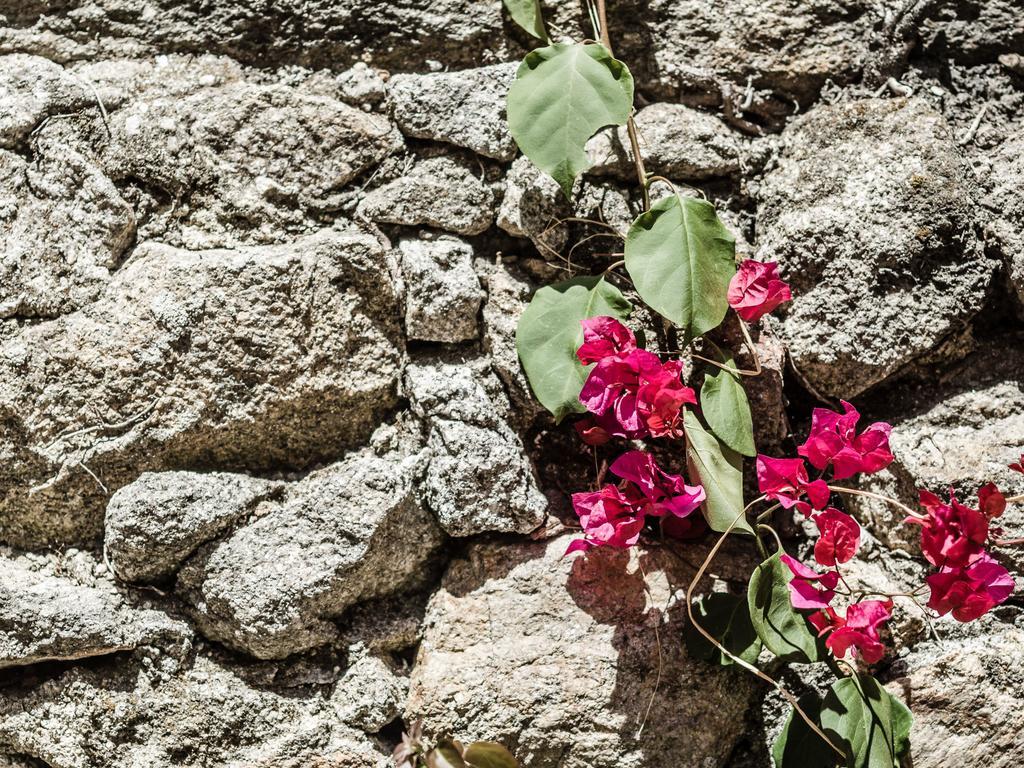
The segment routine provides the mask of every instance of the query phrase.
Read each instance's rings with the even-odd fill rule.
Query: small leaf
[[[822,704],[820,723],[832,742],[847,752],[846,768],[893,768],[898,765],[897,740],[901,749],[910,747],[905,730],[908,726],[902,705],[871,676],[865,674],[841,679],[832,685]]]
[[[765,646],[782,660],[800,663],[811,663],[821,659],[822,649],[806,618],[792,607],[788,585],[793,575],[780,559],[781,550],[759,565],[753,573],[748,588],[748,598],[751,621],[755,630]]]
[[[701,508],[710,527],[716,531],[724,533],[743,510],[742,457],[705,430],[694,413],[686,411],[684,415],[684,428],[687,440],[687,460],[692,480],[695,476],[704,488],[707,497]],[[741,518],[732,529],[752,533],[752,529],[746,518]]]
[[[544,25],[539,0],[503,0],[506,8],[514,22],[531,35],[547,42],[548,38]]]
[[[811,729],[795,709],[791,709],[785,725],[773,744],[772,757],[776,768],[834,768],[838,758],[837,754],[822,738]],[[802,710],[816,722],[820,719],[821,699],[816,693],[810,693],[800,698],[798,702]]]
[[[907,706],[900,700],[890,694],[893,710],[893,731],[894,749],[897,760],[897,764],[909,754],[911,746],[910,739],[910,734],[913,723],[913,715]]]
[[[736,271],[734,238],[718,218],[713,205],[701,199],[675,195],[658,200],[650,210],[638,216],[629,229],[625,244],[625,266],[639,295],[650,306],[683,330],[686,343],[721,324],[728,309],[727,294],[729,283]]]
[[[703,414],[714,434],[726,445],[742,455],[752,457],[756,455],[750,406],[743,386],[737,375],[722,369],[716,369],[717,374],[705,373],[705,380],[700,392],[700,401]],[[735,368],[733,358],[725,353],[724,364]]]
[[[589,368],[583,366],[575,355],[583,339],[582,319],[604,315],[623,320],[627,318],[632,307],[618,289],[600,277],[582,277],[544,287],[538,290],[520,318],[516,333],[517,350],[528,380],[538,401],[560,421],[567,415],[585,411],[579,400],[579,394],[586,380]]]
[[[425,759],[427,768],[466,768],[466,764],[456,746],[450,742],[443,742],[426,754]]]
[[[574,179],[591,165],[584,149],[587,141],[603,126],[626,124],[633,104],[633,79],[626,65],[612,57],[602,45],[592,44],[556,44],[532,51],[524,59],[508,94],[507,115],[510,131],[523,153],[538,167],[556,180],[567,197],[571,196]]]
[[[465,750],[464,757],[468,765],[472,768],[519,768],[519,764],[512,754],[502,745],[494,742],[476,742],[469,745]]]
[[[736,656],[752,664],[756,661],[762,645],[751,623],[745,597],[724,593],[712,593],[699,599],[694,607],[694,613],[700,625]],[[715,662],[723,666],[734,665],[734,661],[706,639],[692,624],[688,624],[683,632],[688,653],[693,657]]]

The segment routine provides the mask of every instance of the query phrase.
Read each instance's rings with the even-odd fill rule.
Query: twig
[[[828,489],[832,492],[843,494],[861,496],[871,498],[891,504],[906,512],[910,516],[920,520],[927,520],[927,516],[923,515],[904,504],[896,500],[886,496],[863,490],[828,485]]]
[[[964,146],[972,142],[987,111],[989,107],[989,103],[985,103],[981,108],[971,124],[968,130],[958,143],[960,146]]]
[[[658,657],[658,668],[655,683],[648,705],[635,736],[636,740],[640,738],[659,689],[663,670],[663,655],[658,626],[660,619],[660,615],[655,615],[653,624],[656,642]],[[644,588],[650,598],[653,607],[654,599],[647,582],[647,575],[641,560],[638,557],[638,565],[643,576]],[[672,597],[670,593],[668,600],[670,601]]]

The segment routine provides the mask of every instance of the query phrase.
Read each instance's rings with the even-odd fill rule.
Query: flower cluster
[[[573,540],[565,554],[602,545],[624,549],[637,543],[647,517],[685,519],[706,499],[703,487],[686,485],[681,476],[667,473],[659,467],[652,456],[648,452],[634,450],[619,456],[609,469],[623,481],[618,485],[606,484],[598,491],[572,494],[572,504],[583,528],[584,538]]]
[[[697,403],[694,391],[682,383],[682,363],[678,359],[662,363],[657,355],[638,347],[633,332],[614,318],[601,316],[582,321],[585,341],[576,353],[583,364],[597,363],[590,372],[580,394],[580,401],[592,416],[577,423],[576,427],[584,442],[591,445],[603,444],[613,437],[632,439],[648,437],[678,437],[682,435],[682,412],[684,405]]]

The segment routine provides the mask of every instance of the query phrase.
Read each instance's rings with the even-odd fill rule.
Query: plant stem
[[[919,513],[907,506],[896,500],[886,496],[867,491],[849,488],[832,486],[830,484],[829,490],[836,493],[850,495],[863,496],[881,501],[895,506],[915,518],[923,520],[928,518],[926,516]]]

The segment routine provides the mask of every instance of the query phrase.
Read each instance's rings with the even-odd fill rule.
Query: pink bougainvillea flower
[[[853,558],[859,546],[861,530],[855,519],[849,515],[837,509],[830,507],[812,517],[821,533],[814,546],[814,556],[819,565],[830,567],[847,562]]]
[[[595,546],[608,546],[618,548],[626,548],[636,544],[644,524],[644,517],[642,509],[616,486],[607,484],[598,491],[572,494],[572,501],[574,510],[579,518],[584,535],[585,543],[581,544],[574,540],[566,553]]]
[[[835,571],[820,573],[786,554],[782,554],[779,558],[789,569],[794,574],[788,585],[791,595],[791,602],[794,607],[800,609],[823,609],[827,607],[835,595],[835,588],[838,582],[839,574]]]
[[[644,371],[641,376],[641,383],[637,393],[637,406],[640,417],[652,437],[680,437],[682,433],[683,407],[687,404],[696,404],[697,400],[693,389],[683,385],[681,377],[683,365],[678,359],[664,363],[660,370],[654,372]]]
[[[787,283],[780,279],[777,262],[760,262],[748,259],[742,262],[730,282],[727,294],[728,303],[743,320],[752,324],[784,302],[791,300],[791,290]]]
[[[702,486],[687,486],[681,476],[664,472],[656,463],[652,455],[643,451],[630,451],[623,454],[613,462],[610,468],[614,474],[636,485],[644,499],[643,514],[661,517],[667,515],[681,518],[689,516],[705,499],[705,492]]]
[[[783,507],[789,509],[796,505],[806,515],[810,515],[810,508],[821,509],[826,506],[830,495],[827,484],[821,480],[809,481],[805,464],[802,459],[778,459],[758,454],[756,461],[756,466],[759,488],[766,498],[778,501]],[[805,493],[810,500],[810,505],[799,500]]]
[[[850,605],[847,609],[845,618],[830,607],[809,616],[809,620],[818,630],[820,635],[832,631],[825,644],[838,659],[844,657],[851,647],[867,664],[874,664],[884,656],[884,647],[880,639],[879,632],[882,625],[892,617],[893,601],[866,600]]]
[[[703,515],[691,515],[685,518],[670,516],[662,518],[661,523],[663,533],[667,536],[679,540],[691,540],[701,536],[709,529]]]
[[[844,479],[859,473],[873,473],[889,465],[894,460],[889,447],[890,425],[883,422],[872,423],[858,436],[855,429],[861,415],[850,403],[843,401],[844,414],[822,408],[815,408],[812,414],[812,425],[807,440],[797,448],[798,454],[805,457],[815,468],[823,470],[832,463],[834,478]]]
[[[642,437],[647,435],[637,412],[637,395],[641,382],[657,375],[662,369],[661,362],[656,355],[641,349],[634,349],[623,357],[609,357],[598,362],[589,374],[580,394],[580,401],[588,411],[600,416],[612,409],[623,431],[630,437]]]
[[[614,318],[607,316],[598,316],[581,321],[584,335],[584,342],[577,351],[578,358],[584,365],[598,362],[607,358],[624,356],[637,349],[636,338],[630,329]]]
[[[924,555],[929,562],[938,567],[962,568],[979,559],[983,553],[983,546],[988,535],[989,521],[985,515],[958,502],[952,490],[950,492],[950,504],[945,504],[934,494],[925,490],[920,490],[920,503],[927,512],[927,517],[908,517],[904,522],[921,525],[921,547]]]
[[[993,483],[987,483],[980,488],[978,492],[979,502],[979,511],[987,518],[991,520],[1002,515],[1006,507],[1006,498]]]
[[[1019,460],[1007,466],[1010,468],[1010,469],[1024,474],[1024,454],[1022,454]]]
[[[978,618],[1006,600],[1014,590],[1014,580],[1007,570],[985,553],[967,568],[944,568],[939,572],[926,578],[931,591],[928,606],[942,615],[952,612],[953,617],[960,622],[968,622]]]
[[[574,428],[584,443],[593,446],[603,445],[612,439],[613,433],[617,425],[613,423],[609,431],[606,418],[588,415],[574,423]]]

